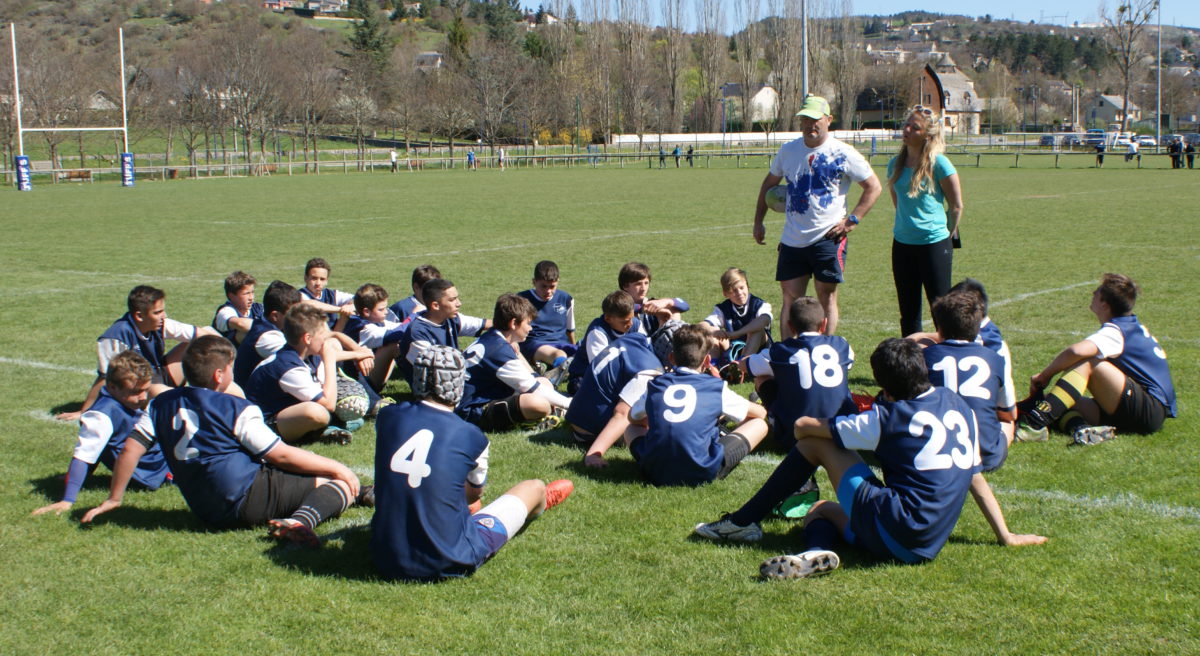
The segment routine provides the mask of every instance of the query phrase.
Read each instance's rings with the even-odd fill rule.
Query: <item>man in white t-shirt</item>
[[[796,115],[801,117],[802,138],[783,145],[774,159],[760,189],[754,219],[753,236],[757,243],[764,244],[765,235],[764,218],[767,208],[764,193],[786,180],[788,187],[786,220],[780,240],[776,276],[781,285],[783,296],[783,307],[790,307],[792,300],[806,295],[809,279],[815,277],[816,295],[828,318],[826,334],[834,334],[838,323],[837,286],[843,281],[847,236],[870,210],[880,195],[883,188],[870,165],[856,149],[830,136],[829,129],[832,120],[828,101],[822,97],[809,95]],[[853,211],[847,214],[847,197],[851,181],[858,183],[864,191]],[[782,338],[791,337],[785,323]]]

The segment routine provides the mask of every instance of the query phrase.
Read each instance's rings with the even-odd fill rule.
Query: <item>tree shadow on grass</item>
[[[322,547],[318,549],[305,548],[291,543],[279,542],[263,537],[272,545],[263,553],[278,565],[310,575],[373,582],[387,582],[379,576],[374,566],[369,544],[371,533],[369,523],[346,527],[321,536]]]

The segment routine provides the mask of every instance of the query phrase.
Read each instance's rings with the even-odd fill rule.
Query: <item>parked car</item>
[[[1148,147],[1153,147],[1157,146],[1157,142],[1154,136],[1146,135],[1142,135],[1137,138],[1137,142],[1139,146]]]
[[[1061,144],[1064,147],[1076,146],[1081,144],[1081,139],[1079,135],[1073,134],[1068,134],[1063,136]]]
[[[1126,133],[1116,134],[1113,144],[1119,147],[1127,147],[1132,140],[1132,136]]]
[[[1190,144],[1200,146],[1200,133],[1190,133],[1183,135],[1185,145],[1186,144]]]
[[[1041,146],[1048,146],[1052,147],[1058,144],[1058,140],[1056,135],[1050,134],[1044,134],[1040,137],[1039,144]]]
[[[1106,142],[1106,136],[1104,131],[1100,129],[1088,129],[1084,136],[1084,144],[1091,145],[1101,144]]]

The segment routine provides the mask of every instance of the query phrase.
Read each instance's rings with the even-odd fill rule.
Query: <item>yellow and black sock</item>
[[[1073,370],[1063,373],[1053,387],[1046,391],[1044,398],[1026,415],[1026,423],[1033,428],[1041,428],[1052,424],[1060,418],[1082,398],[1087,388],[1087,379],[1078,371]]]

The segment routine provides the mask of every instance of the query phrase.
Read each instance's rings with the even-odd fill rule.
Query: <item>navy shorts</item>
[[[488,546],[488,553],[475,565],[478,567],[491,558],[505,545],[509,538],[502,522],[497,518],[491,515],[482,513],[477,513],[471,516],[471,520],[479,534]]]
[[[776,280],[781,282],[809,276],[813,276],[817,281],[829,283],[842,283],[848,244],[848,240],[844,238],[839,240],[824,239],[805,247],[792,247],[779,243],[778,250]]]
[[[1101,409],[1101,425],[1113,425],[1120,432],[1143,434],[1150,434],[1158,431],[1165,421],[1167,412],[1165,406],[1131,378],[1127,376],[1120,400],[1114,413],[1110,415]]]
[[[929,560],[910,551],[893,538],[879,520],[880,508],[900,505],[893,491],[882,483],[865,463],[858,463],[847,470],[843,475],[837,490],[838,502],[850,518],[844,532],[844,539],[851,544],[867,550],[878,557],[913,564]]]

